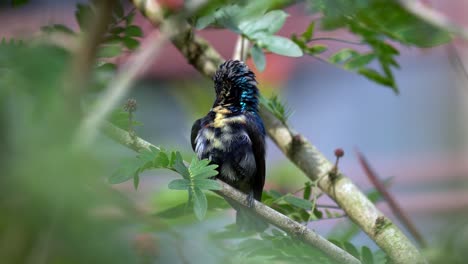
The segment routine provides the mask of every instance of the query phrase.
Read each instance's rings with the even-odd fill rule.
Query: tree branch
[[[341,263],[357,264],[361,262],[348,253],[327,240],[305,226],[293,220],[258,201],[255,201],[254,208],[250,209],[253,211],[259,216],[269,223],[279,228],[292,236],[297,238],[309,245],[319,249],[331,258]],[[121,144],[138,152],[151,146],[158,148],[150,143],[138,137],[134,136],[133,137],[127,132],[111,124],[107,123],[102,128],[103,132],[112,139]],[[216,181],[222,186],[221,190],[215,191],[217,194],[235,201],[244,206],[247,206],[247,199],[246,195],[225,183],[219,180]]]
[[[383,249],[395,263],[425,263],[424,259],[416,248],[397,226],[384,216],[366,196],[347,178],[342,173],[333,178],[325,177],[319,181],[319,187],[331,197],[361,229]],[[268,134],[289,159],[294,163],[312,180],[318,179],[319,175],[328,174],[333,167],[332,163],[310,143],[304,137],[291,131],[268,111],[262,108],[261,115],[265,124]],[[172,40],[174,44],[197,70],[205,76],[210,77],[214,74],[218,66],[224,61],[218,53],[203,39],[194,34],[188,24],[182,28],[182,34],[175,36]],[[147,16],[153,24],[157,25],[161,23],[160,16]],[[152,13],[138,6],[143,14]]]

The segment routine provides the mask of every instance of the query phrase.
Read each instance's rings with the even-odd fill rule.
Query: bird
[[[208,159],[211,164],[216,164],[218,173],[216,177],[247,195],[247,206],[253,208],[255,199],[260,202],[265,181],[265,130],[263,122],[258,112],[259,100],[259,92],[255,75],[244,62],[237,60],[227,60],[219,66],[213,77],[216,98],[210,111],[203,117],[194,122],[191,132],[191,142],[192,148],[199,159]],[[267,228],[267,224],[237,203],[233,201],[226,199],[236,211],[236,223],[240,230],[255,230],[260,231]]]

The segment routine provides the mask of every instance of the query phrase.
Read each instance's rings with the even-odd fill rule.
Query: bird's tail
[[[254,231],[261,232],[265,231],[268,227],[268,223],[266,222],[251,211],[247,208],[236,208],[236,223],[238,227],[241,231]]]
[[[253,212],[248,208],[241,205],[235,201],[228,198],[226,200],[236,211],[236,225],[240,231],[251,231],[262,232],[268,228],[268,223],[262,219]]]

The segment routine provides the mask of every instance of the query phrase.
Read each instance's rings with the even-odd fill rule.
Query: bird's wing
[[[262,192],[265,180],[265,141],[264,137],[265,133],[263,125],[261,119],[257,116],[249,114],[247,120],[246,125],[247,133],[252,143],[252,149],[254,154],[256,165],[256,175],[252,179],[252,184],[255,200],[261,201]]]
[[[201,128],[201,119],[199,119],[194,122],[194,123],[191,130],[191,145],[193,150],[195,151],[195,148],[196,144],[195,140]]]

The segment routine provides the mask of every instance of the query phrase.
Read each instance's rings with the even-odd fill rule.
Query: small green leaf
[[[301,36],[305,42],[306,42],[310,41],[313,37],[314,32],[315,28],[315,22],[311,22],[307,28],[306,31],[301,34]]]
[[[194,186],[199,188],[203,190],[220,190],[222,189],[220,184],[215,180],[207,179],[194,179],[193,182]]]
[[[361,250],[361,259],[363,264],[374,264],[374,260],[373,255],[371,251],[368,247],[364,246],[363,246]]]
[[[312,204],[310,201],[299,198],[291,195],[288,195],[284,197],[284,200],[290,204],[303,209],[308,210],[312,209]]]
[[[114,173],[110,176],[108,180],[110,184],[118,184],[127,181],[136,175],[140,167],[140,164],[138,160],[134,159],[130,160],[128,160],[124,162],[122,166]]]
[[[349,242],[345,241],[343,244],[345,250],[352,255],[358,259],[360,259],[360,255],[359,252],[355,246]]]
[[[166,153],[161,151],[158,156],[154,159],[154,167],[159,168],[167,168],[169,165],[169,158]]]
[[[312,188],[310,182],[306,182],[305,185],[305,186],[303,194],[303,199],[308,200],[310,199],[311,194],[311,190]]]
[[[194,187],[191,191],[192,198],[194,207],[194,212],[197,218],[197,219],[201,220],[205,217],[207,209],[207,200],[205,195],[201,189],[196,187]]]
[[[108,45],[104,45],[99,48],[97,56],[99,58],[109,58],[118,56],[121,54],[122,48],[120,44],[106,44]]]
[[[332,55],[328,60],[330,63],[334,64],[338,64],[343,62],[355,56],[359,55],[360,54],[356,51],[352,49],[348,48],[344,48]]]
[[[190,178],[190,174],[188,170],[183,161],[181,154],[178,152],[176,152],[174,162],[174,169],[186,179],[188,179]]]
[[[186,179],[174,179],[176,180],[172,180],[168,185],[169,190],[170,189],[177,190],[188,190],[190,186],[190,181]]]
[[[137,190],[139,185],[140,179],[139,174],[135,174],[133,178],[133,183],[135,190]]]
[[[132,11],[132,12],[128,14],[125,18],[125,21],[127,26],[132,24],[135,16],[135,11]]]
[[[251,50],[251,54],[253,59],[253,61],[256,67],[259,71],[263,71],[265,68],[266,64],[266,60],[265,55],[261,48],[257,45],[253,45],[253,46]]]
[[[287,18],[288,14],[281,10],[275,10],[267,13],[261,17],[251,19],[246,21],[242,21],[239,25],[239,29],[243,32],[242,33],[250,37],[254,37],[256,33],[261,32],[265,32],[271,35],[279,31],[285,22],[286,18]]]
[[[362,68],[358,70],[358,73],[375,82],[379,84],[380,84],[391,87],[395,92],[398,92],[392,79],[389,79],[389,78],[382,75],[378,72],[372,69],[368,68]]]
[[[90,20],[92,18],[93,12],[90,6],[85,4],[82,4],[78,3],[76,7],[75,16],[76,20],[79,25],[81,30],[84,30],[86,25],[86,22]]]
[[[44,32],[48,33],[52,33],[56,32],[63,33],[71,35],[75,35],[75,32],[66,26],[61,24],[52,24],[54,25],[50,25],[41,27],[41,30]]]
[[[314,55],[323,53],[324,52],[328,49],[326,45],[322,45],[318,44],[306,48],[306,53],[310,55]]]
[[[260,39],[263,44],[265,47],[267,49],[274,53],[285,56],[295,57],[299,57],[303,55],[303,53],[299,46],[295,43],[289,39],[284,37],[278,36],[271,36],[265,35]]]
[[[367,54],[362,54],[355,56],[347,61],[344,65],[343,67],[348,70],[352,70],[363,67],[370,63],[376,57],[374,53],[371,53]]]
[[[139,41],[133,38],[125,36],[122,40],[123,43],[128,49],[133,50],[134,50],[139,47],[140,44]]]
[[[132,25],[125,28],[125,35],[131,37],[143,37],[143,33],[140,27],[135,25]]]

